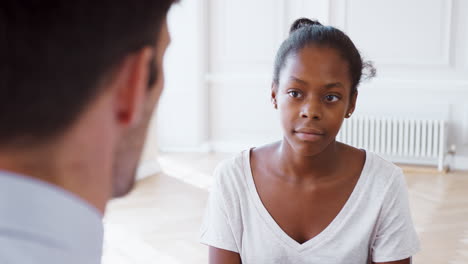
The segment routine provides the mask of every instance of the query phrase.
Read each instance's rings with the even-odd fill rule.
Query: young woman
[[[370,69],[370,76],[376,72],[371,65],[364,63],[352,41],[341,30],[306,19],[299,19],[292,24],[289,37],[282,43],[276,57],[271,95],[272,103],[279,112],[284,135],[281,141],[243,152],[235,157],[220,164],[215,171],[215,182],[209,200],[200,241],[209,246],[210,264],[314,263],[323,264],[410,263],[411,257],[419,250],[419,242],[411,219],[405,180],[400,168],[372,153],[337,142],[335,138],[345,118],[350,118],[355,108],[358,93],[357,89],[364,71]]]

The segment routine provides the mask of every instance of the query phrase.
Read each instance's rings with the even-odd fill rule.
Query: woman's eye
[[[296,98],[300,97],[301,93],[300,95],[300,92],[296,91],[289,91],[288,93],[291,97]]]
[[[329,95],[325,96],[326,103],[327,102],[335,102],[339,100],[340,98],[338,96],[334,95]]]

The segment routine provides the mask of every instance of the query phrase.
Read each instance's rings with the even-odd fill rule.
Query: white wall
[[[172,6],[168,16],[168,23],[172,41],[165,56],[165,87],[157,113],[158,125],[157,134],[159,145],[163,148],[169,148],[173,150],[199,150],[201,146],[209,140],[207,131],[208,113],[207,103],[208,99],[207,88],[204,79],[207,69],[208,61],[206,60],[207,54],[205,27],[207,18],[205,12],[207,12],[204,1],[196,0],[184,0]]]
[[[371,112],[375,115],[410,116],[417,118],[446,119],[449,123],[449,145],[456,145],[456,155],[452,167],[468,169],[468,16],[468,0],[392,0],[313,0],[184,0],[179,8],[172,11],[170,25],[174,40],[170,51],[166,94],[161,105],[159,128],[161,148],[171,150],[190,150],[211,148],[220,151],[236,151],[246,147],[265,143],[281,137],[279,125],[275,112],[270,105],[269,94],[274,56],[292,21],[301,16],[317,18],[323,23],[338,27],[348,34],[366,58],[374,61],[378,71],[378,77],[360,87],[360,95],[357,111],[361,113]]]

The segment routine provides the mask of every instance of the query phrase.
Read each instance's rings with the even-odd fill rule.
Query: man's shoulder
[[[65,244],[61,244],[57,241],[47,237],[32,233],[18,232],[19,231],[6,228],[0,228],[0,263],[11,264],[35,264],[39,263],[56,264],[70,263],[68,264],[89,263],[97,264],[100,262],[90,262],[90,257],[75,253],[69,250]]]

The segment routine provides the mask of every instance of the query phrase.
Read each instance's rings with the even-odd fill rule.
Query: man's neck
[[[111,171],[99,170],[89,165],[94,163],[88,162],[89,158],[84,155],[78,155],[70,153],[66,154],[61,151],[52,151],[42,150],[30,151],[18,151],[0,152],[0,169],[33,178],[54,185],[71,193],[79,197],[98,209],[103,215],[107,201],[111,195],[111,180],[105,181],[106,177],[101,177],[101,175],[110,175]]]

